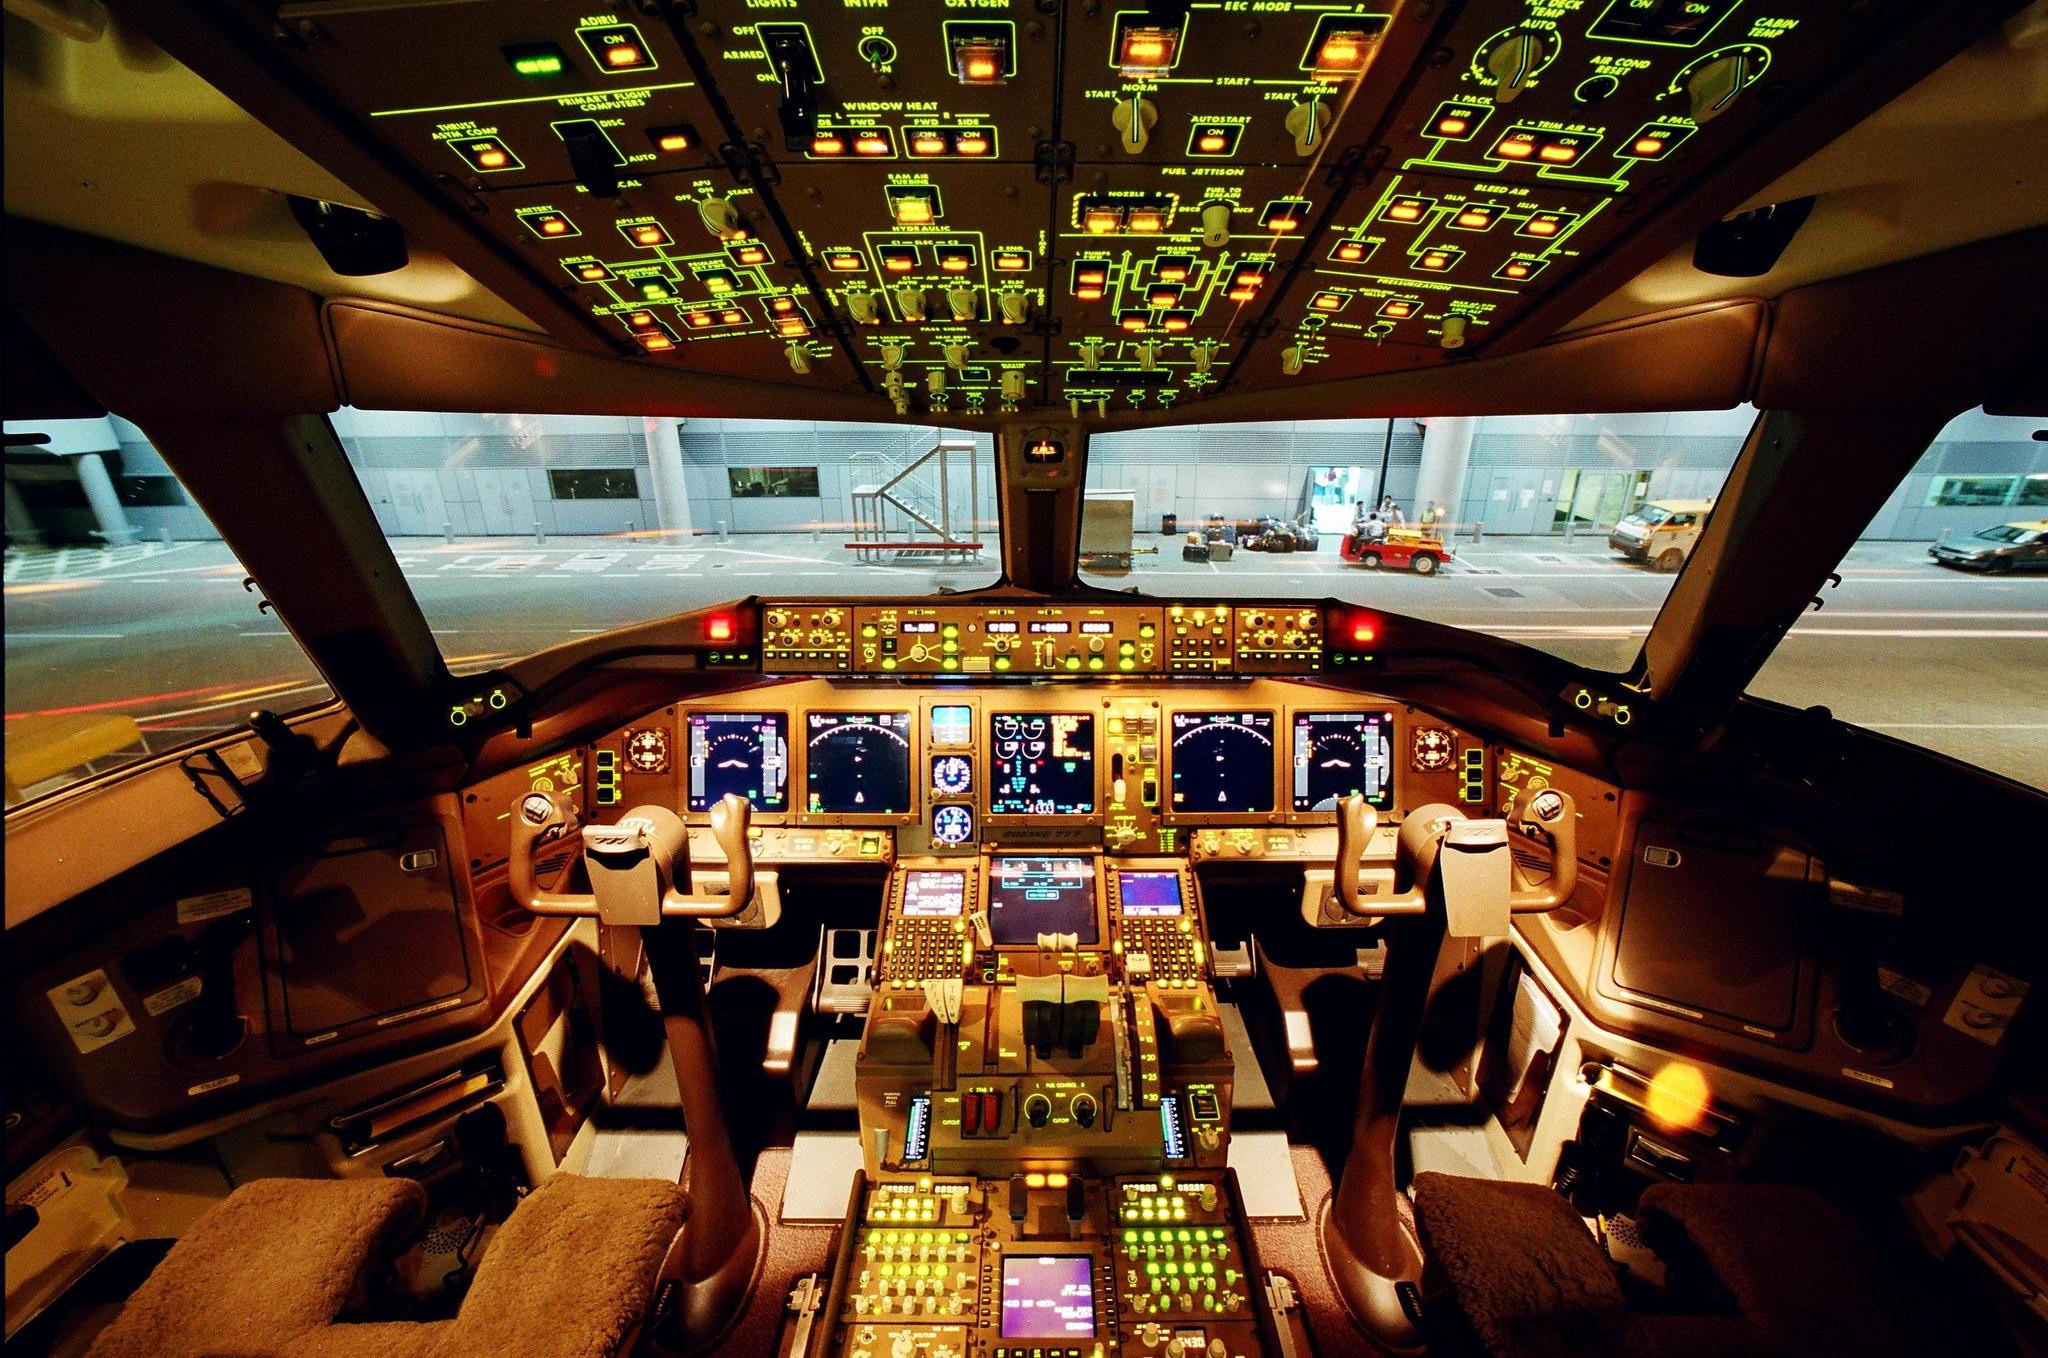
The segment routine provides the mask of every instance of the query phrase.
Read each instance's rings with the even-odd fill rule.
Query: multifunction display
[[[901,814],[911,809],[911,715],[906,712],[870,713],[811,713],[807,714],[808,737],[806,769],[809,810],[815,814]]]
[[[1093,946],[1099,941],[1095,905],[1095,863],[1091,858],[1072,856],[1003,856],[990,859],[988,896],[990,928],[996,946],[1033,947],[1042,935],[1072,935],[1079,946]]]
[[[1275,802],[1273,751],[1274,714],[1269,711],[1237,712],[1174,712],[1170,718],[1172,807],[1181,813],[1250,814],[1273,811]]]
[[[1086,815],[1095,810],[1094,717],[1088,714],[995,713],[990,722],[992,768],[990,812],[999,815]]]
[[[761,813],[785,810],[788,757],[785,718],[781,713],[749,714],[692,712],[688,719],[689,780],[686,804],[691,812],[706,812],[728,793],[738,794]]]
[[[1297,713],[1294,719],[1292,762],[1292,807],[1295,812],[1335,811],[1339,799],[1360,792],[1375,809],[1386,810],[1393,805],[1392,768],[1393,717],[1389,712],[1351,712],[1347,713]]]

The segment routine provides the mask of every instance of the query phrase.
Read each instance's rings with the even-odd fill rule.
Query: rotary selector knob
[[[1050,1101],[1043,1095],[1034,1094],[1027,1099],[1024,1106],[1025,1117],[1031,1127],[1042,1128],[1049,1124],[1052,1109]]]

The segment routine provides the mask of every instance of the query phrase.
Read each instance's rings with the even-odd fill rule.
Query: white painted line
[[[1917,723],[1861,722],[1856,724],[1879,730],[2037,730],[2048,731],[2048,723]]]
[[[73,633],[51,632],[9,632],[4,635],[7,642],[24,641],[115,640],[126,639],[127,633]]]

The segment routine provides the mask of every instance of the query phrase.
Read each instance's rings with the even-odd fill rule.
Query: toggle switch
[[[1150,134],[1158,119],[1157,106],[1134,91],[1127,97],[1119,99],[1112,109],[1112,122],[1119,133],[1122,149],[1129,154],[1140,154],[1146,149]]]
[[[918,286],[906,286],[896,290],[896,299],[899,313],[906,322],[918,323],[926,320],[926,301],[924,289]]]
[[[1228,244],[1230,233],[1231,203],[1220,200],[1210,200],[1201,205],[1201,219],[1203,230],[1203,244],[1213,248],[1219,248]]]
[[[1210,373],[1217,346],[1216,341],[1205,339],[1194,345],[1192,350],[1194,369],[1195,373],[1205,375]]]
[[[1091,337],[1082,341],[1079,346],[1084,371],[1097,371],[1100,367],[1102,350],[1104,341],[1099,337]]]
[[[742,237],[745,233],[741,225],[738,209],[731,201],[721,198],[707,198],[699,203],[698,208],[700,219],[706,230],[721,240],[733,240]]]
[[[1159,342],[1155,340],[1148,340],[1141,343],[1136,350],[1139,369],[1147,372],[1156,370],[1159,350]]]
[[[1297,375],[1302,371],[1304,364],[1301,348],[1296,344],[1282,349],[1281,362],[1283,374],[1290,376]]]
[[[971,346],[963,342],[956,342],[944,345],[943,354],[947,367],[955,371],[964,371]]]
[[[557,130],[566,147],[574,177],[595,198],[616,198],[620,192],[620,169],[622,162],[617,150],[603,129],[594,120],[559,125]]]
[[[798,374],[808,374],[811,370],[810,354],[807,346],[800,342],[791,342],[786,349],[786,356],[792,371]]]
[[[997,297],[1003,323],[1014,325],[1024,323],[1028,318],[1030,307],[1030,299],[1028,294],[1020,292],[1004,292]]]
[[[866,291],[850,292],[844,295],[848,311],[854,322],[861,324],[879,324],[879,314],[876,294]]]
[[[955,286],[947,290],[947,300],[952,319],[956,322],[972,322],[978,318],[978,305],[975,289],[971,286]]]
[[[1486,63],[1487,69],[1496,81],[1493,99],[1497,105],[1505,105],[1514,101],[1529,85],[1546,60],[1549,49],[1543,36],[1533,31],[1523,31],[1513,35],[1489,52]]]
[[[1285,128],[1293,136],[1296,153],[1303,156],[1311,155],[1320,147],[1324,134],[1331,122],[1331,114],[1321,99],[1313,97],[1291,106],[1285,120]]]
[[[901,368],[905,355],[905,346],[899,343],[887,343],[882,345],[880,350],[884,371],[892,373],[897,371]]]

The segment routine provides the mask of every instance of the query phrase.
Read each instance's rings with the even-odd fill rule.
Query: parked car
[[[1631,560],[1648,563],[1660,572],[1675,573],[1684,563],[1697,542],[1713,503],[1709,500],[1650,500],[1622,518],[1609,533],[1608,546]]]
[[[1965,534],[1953,532],[1946,534],[1927,550],[1937,563],[1955,568],[1995,572],[2048,569],[2048,519],[2005,523]]]

